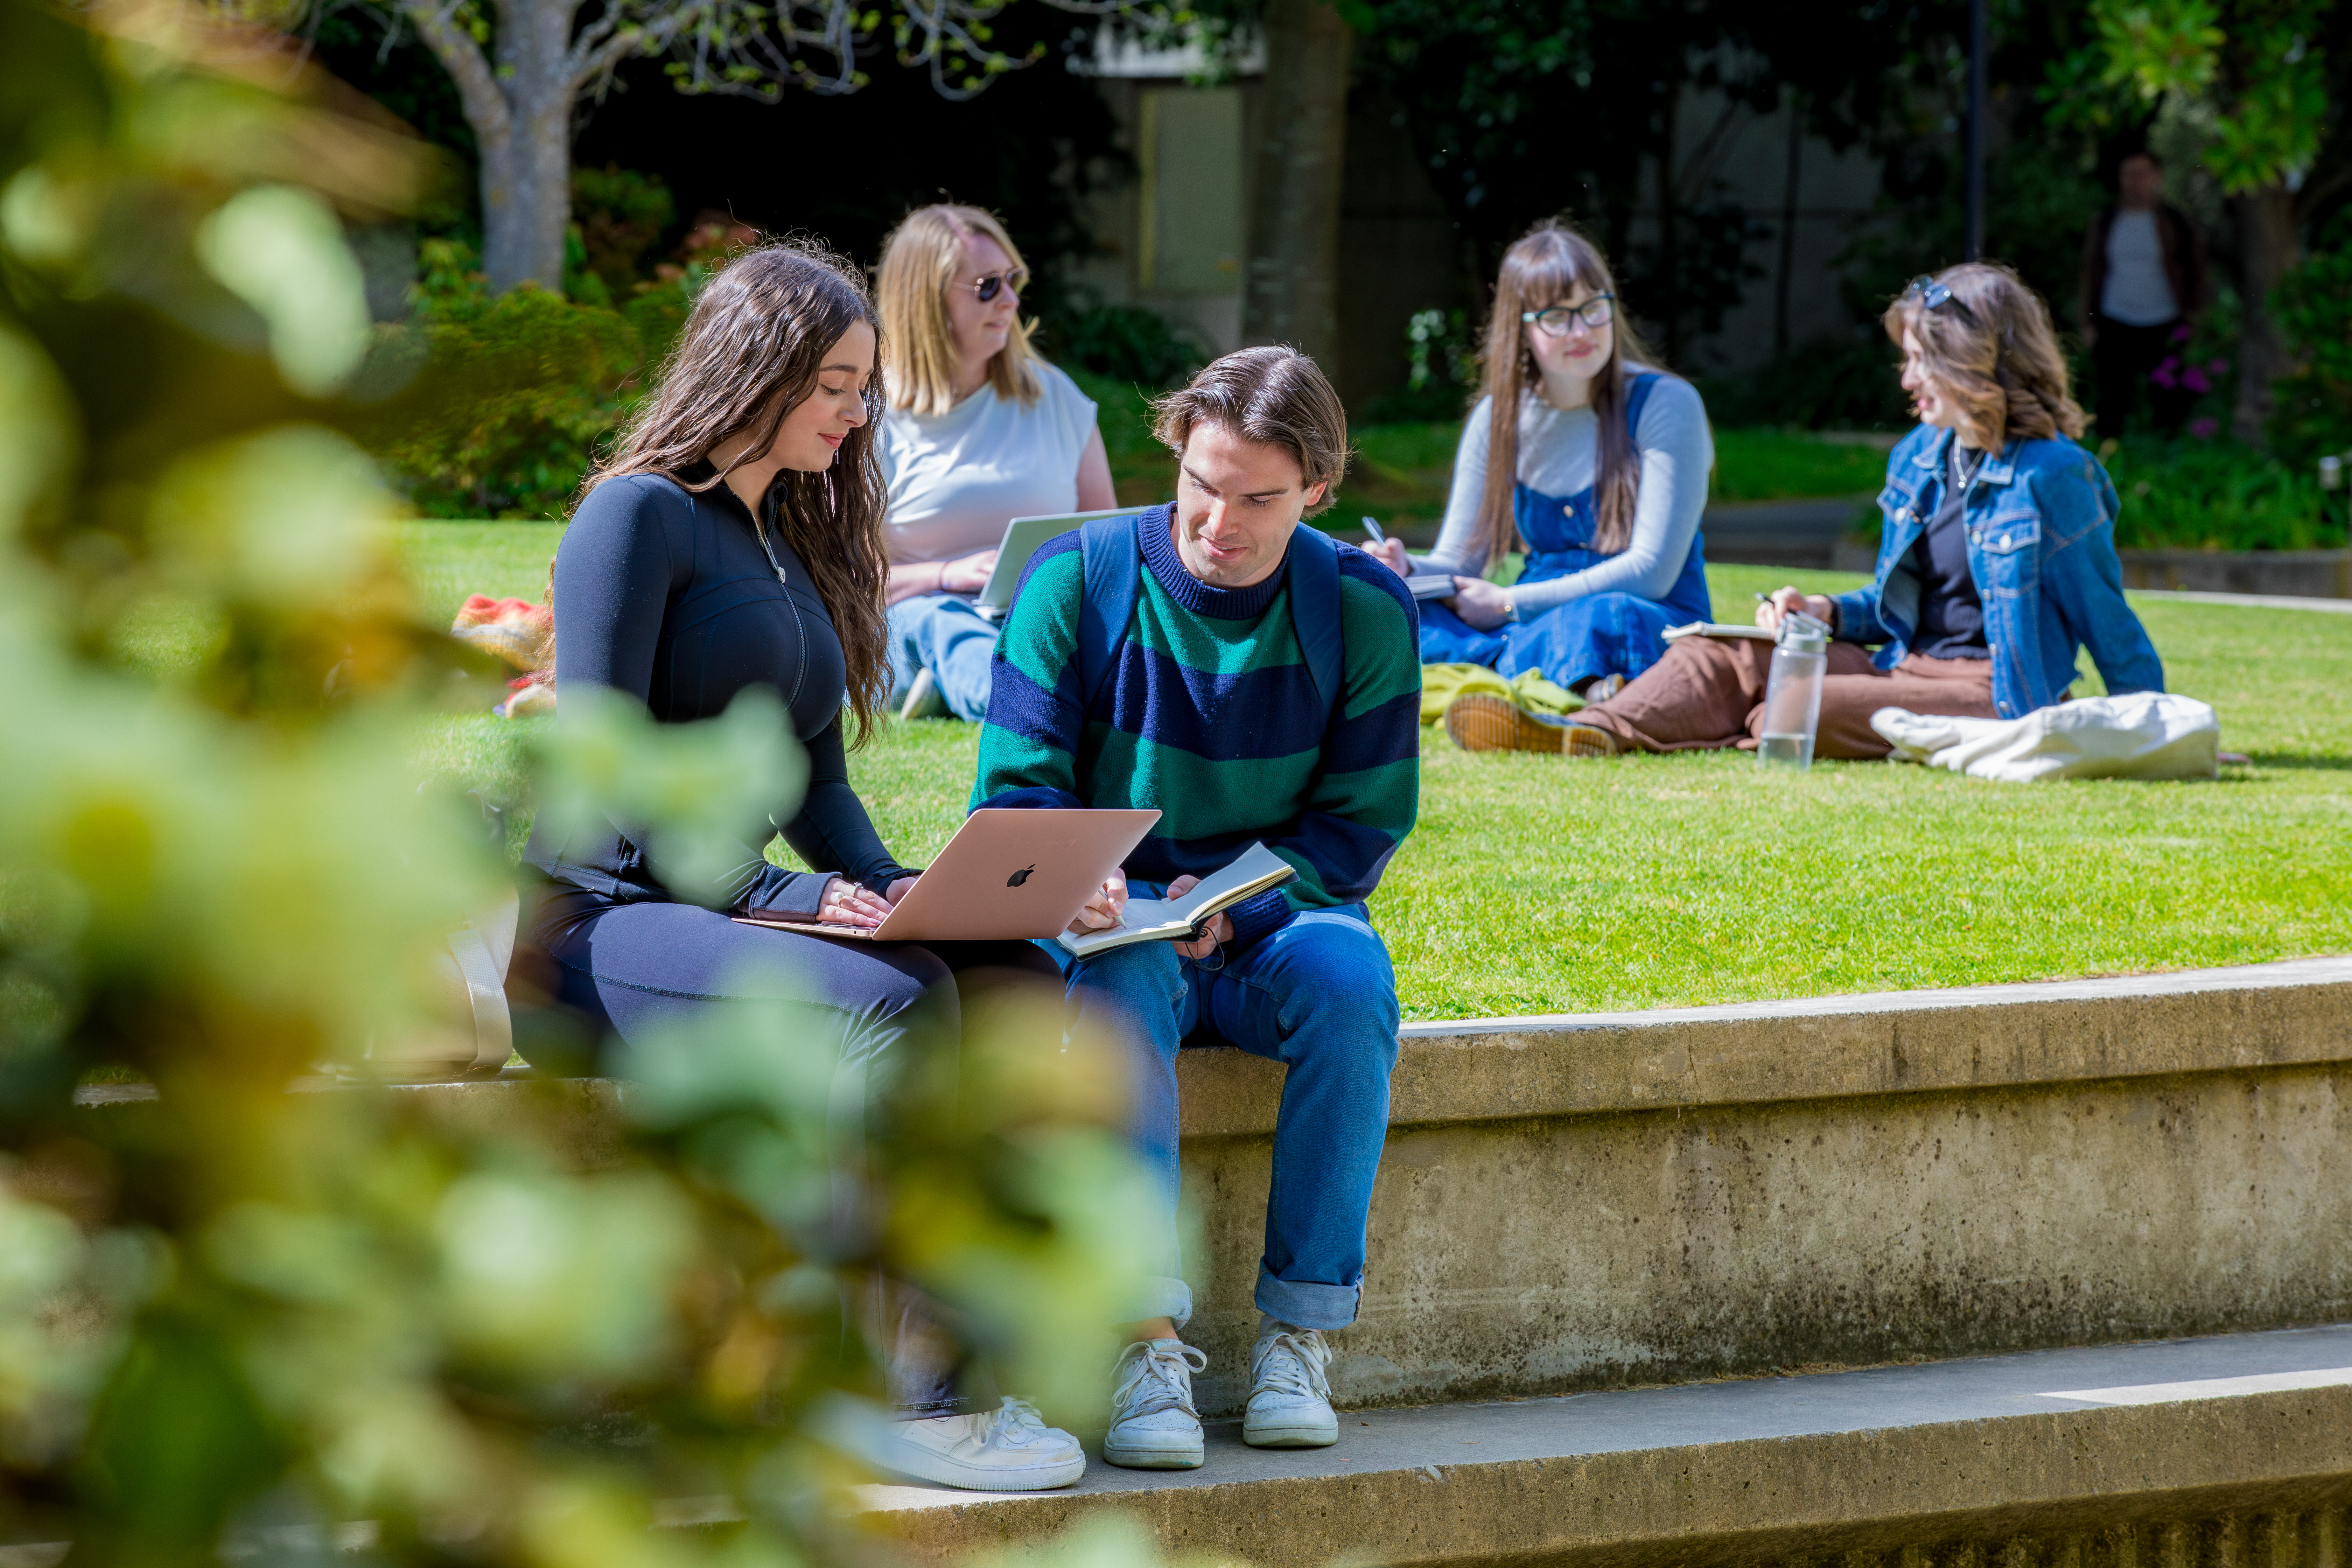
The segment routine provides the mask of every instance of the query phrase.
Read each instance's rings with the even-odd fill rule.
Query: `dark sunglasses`
[[[1568,334],[1574,321],[1580,320],[1591,331],[1610,324],[1613,319],[1613,293],[1600,293],[1575,307],[1555,306],[1534,311],[1522,311],[1521,320],[1550,336],[1562,337]]]
[[[1912,279],[1905,291],[1905,299],[1918,299],[1926,309],[1934,310],[1950,303],[1958,315],[1973,322],[1975,319],[1964,302],[1958,300],[1950,289],[1927,275],[1921,275]]]
[[[985,275],[974,282],[960,282],[959,286],[974,289],[978,300],[983,302],[992,301],[1002,290],[1008,289],[1017,296],[1025,287],[1030,276],[1027,268],[1014,268],[1009,272]]]

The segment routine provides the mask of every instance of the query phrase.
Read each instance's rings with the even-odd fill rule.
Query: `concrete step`
[[[1403,1030],[1387,1148],[1371,1217],[1362,1319],[1335,1341],[1334,1391],[1351,1407],[1519,1395],[2352,1320],[2352,958],[2169,974],[1640,1012],[1408,1024]],[[1202,1224],[1191,1339],[1213,1358],[1197,1395],[1211,1415],[1237,1410],[1247,1349],[1281,1067],[1229,1048],[1181,1057],[1185,1185]],[[590,1079],[562,1084],[510,1081],[424,1088],[454,1115],[492,1121],[562,1102],[582,1163],[610,1158],[624,1088]]]
[[[1366,1564],[1753,1564],[1839,1561],[1843,1568],[2344,1568],[2352,1498],[2352,1325],[1510,1402],[1368,1412],[1343,1419],[1339,1444],[1328,1450],[1263,1452],[1241,1445],[1237,1422],[1212,1423],[1207,1466],[1196,1472],[1126,1472],[1095,1461],[1079,1485],[1062,1493],[993,1496],[896,1485],[862,1488],[857,1503],[918,1562],[941,1564],[976,1549],[1030,1545],[1111,1510],[1140,1521],[1165,1552],[1286,1568],[1340,1561]]]

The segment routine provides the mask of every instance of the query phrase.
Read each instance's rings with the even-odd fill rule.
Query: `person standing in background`
[[[2150,375],[2168,354],[2179,353],[2204,306],[2207,272],[2201,233],[2186,213],[2162,201],[2163,170],[2153,155],[2142,150],[2125,156],[2117,172],[2118,201],[2095,217],[2086,232],[2081,260],[2081,327],[2084,342],[2092,352],[2096,386],[2095,412],[2101,436],[2120,437],[2145,386],[2158,431],[2168,437],[2179,434],[2195,395],[2177,383],[2169,387],[2151,382]]]
[[[877,279],[884,378],[889,406],[880,424],[877,449],[887,493],[888,626],[892,701],[908,719],[946,712],[976,722],[985,714],[996,628],[974,608],[973,598],[988,581],[1006,522],[1014,517],[1105,510],[1118,505],[1095,405],[1066,374],[1035,356],[1017,308],[1030,274],[1001,224],[982,208],[935,204],[911,212],[887,241]]]

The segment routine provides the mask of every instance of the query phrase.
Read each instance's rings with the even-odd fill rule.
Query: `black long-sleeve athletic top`
[[[814,873],[780,870],[750,844],[724,885],[738,913],[757,910],[814,918],[829,876],[841,874],[877,892],[909,871],[891,858],[847,779],[841,721],[847,673],[837,632],[802,562],[772,529],[772,566],[746,507],[724,484],[695,495],[663,475],[634,474],[604,482],[584,500],[563,536],[555,563],[553,595],[560,722],[562,692],[588,683],[605,686],[642,700],[657,722],[682,722],[718,716],[746,686],[766,685],[782,698],[809,757],[810,777],[798,815],[775,824]],[[620,826],[608,822],[554,843],[552,830],[535,827],[524,858],[549,877],[625,902],[671,899],[639,847]]]

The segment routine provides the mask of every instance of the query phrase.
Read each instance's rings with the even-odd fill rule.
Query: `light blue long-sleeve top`
[[[1507,590],[1522,619],[1578,596],[1621,591],[1655,600],[1665,598],[1681,573],[1703,515],[1715,451],[1702,400],[1689,383],[1666,375],[1652,391],[1634,433],[1641,467],[1631,541],[1623,552],[1578,574]],[[1566,498],[1593,486],[1597,458],[1598,419],[1590,406],[1557,410],[1531,391],[1522,395],[1516,478],[1539,493]],[[1483,397],[1465,423],[1440,539],[1427,557],[1413,557],[1417,572],[1480,576],[1488,563],[1477,542],[1479,508],[1486,482],[1490,400]]]

